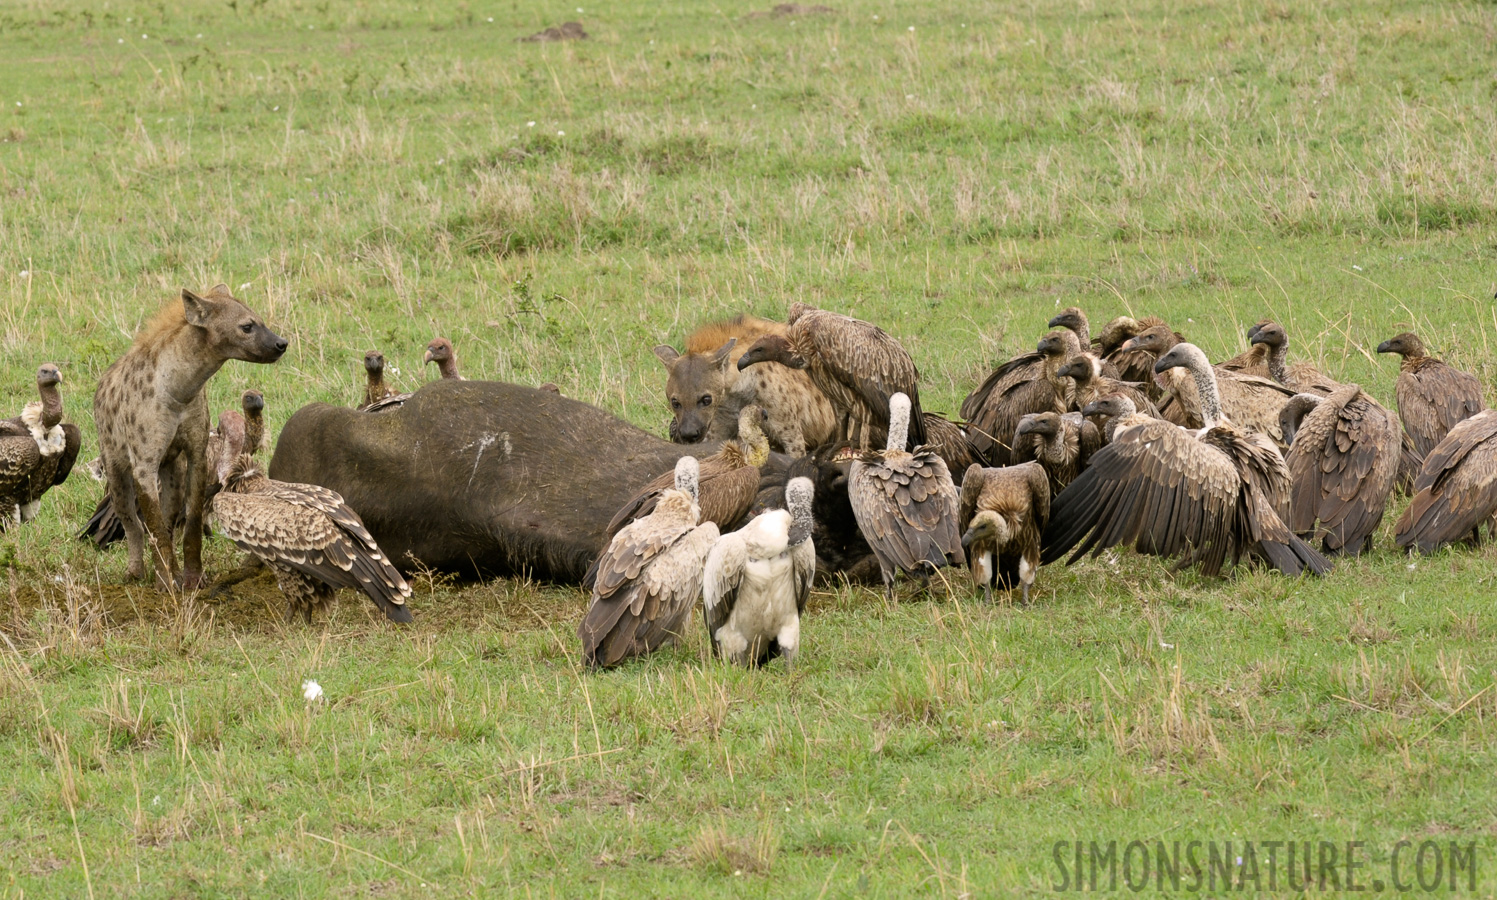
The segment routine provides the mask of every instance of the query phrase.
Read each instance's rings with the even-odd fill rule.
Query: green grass
[[[468,376],[560,385],[562,390],[664,434],[661,370],[648,350],[710,317],[747,310],[776,318],[800,298],[882,323],[921,365],[926,408],[951,412],[992,363],[1032,344],[1057,306],[1081,304],[1098,324],[1123,311],[1163,314],[1216,357],[1239,351],[1243,325],[1271,315],[1289,328],[1294,352],[1391,403],[1395,363],[1370,349],[1410,326],[1445,356],[1497,385],[1494,267],[1497,263],[1497,7],[1488,2],[1008,4],[835,3],[837,14],[749,18],[750,3],[444,4],[0,2],[0,402],[18,410],[41,360],[62,363],[68,402],[94,456],[89,392],[141,322],[179,288],[225,281],[294,344],[274,369],[231,363],[208,387],[215,410],[258,386],[274,428],[304,403],[358,397],[363,350],[378,346],[414,388],[423,346],[437,332],[455,340]],[[1050,893],[1057,840],[1366,840],[1370,883],[1399,839],[1478,842],[1480,892],[1497,887],[1497,688],[1491,547],[1409,562],[1380,533],[1377,553],[1315,583],[1255,573],[1209,582],[1130,556],[1042,573],[1031,608],[975,602],[965,581],[890,606],[868,589],[827,588],[814,596],[800,669],[741,672],[708,661],[698,628],[684,646],[603,676],[579,669],[574,629],[585,594],[511,579],[470,586],[418,578],[413,628],[386,628],[352,595],[325,625],[284,625],[272,585],[257,583],[218,607],[122,588],[123,550],[100,554],[70,540],[100,490],[79,468],[33,524],[0,537],[9,595],[0,596],[0,753],[10,769],[0,814],[0,893],[5,896],[526,895],[877,896]],[[513,39],[575,17],[594,37],[578,44],[526,44]],[[212,541],[213,571],[237,564],[232,549]],[[302,701],[305,678],[321,682],[327,702]]]

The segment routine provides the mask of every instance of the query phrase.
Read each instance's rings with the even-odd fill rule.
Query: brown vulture
[[[1092,342],[1089,329],[1089,321],[1084,312],[1078,307],[1073,306],[1065,309],[1048,321],[1047,327],[1052,329],[1057,328],[1064,328],[1070,330],[1077,337],[1080,347],[1084,349],[1089,348]]]
[[[1154,384],[1152,367],[1159,354],[1153,354],[1134,348],[1125,348],[1126,342],[1148,330],[1157,329],[1163,334],[1170,336],[1169,346],[1184,341],[1183,336],[1169,328],[1163,320],[1152,316],[1137,320],[1124,316],[1110,321],[1099,337],[1093,341],[1094,352],[1118,370],[1117,379],[1125,381],[1143,383],[1151,400],[1159,400],[1161,390]],[[1159,353],[1167,351],[1168,347],[1164,347]]]
[[[1326,376],[1312,364],[1303,362],[1288,366],[1287,359],[1289,342],[1284,328],[1276,322],[1268,322],[1259,326],[1249,339],[1254,346],[1262,345],[1267,348],[1265,364],[1270,377],[1276,382],[1299,392],[1327,396],[1340,389],[1342,385]]]
[[[75,425],[62,423],[64,411],[58,386],[63,379],[56,364],[45,363],[37,370],[36,383],[41,400],[28,402],[20,415],[0,422],[0,532],[13,523],[27,523],[38,515],[41,498],[51,487],[63,484],[71,471],[81,446],[81,433]]]
[[[1037,463],[1029,462],[1002,468],[984,468],[975,464],[965,473],[959,504],[959,520],[963,533],[961,540],[975,585],[981,585],[986,600],[991,603],[993,587],[1010,591],[1017,585],[1022,586],[1022,601],[1027,604],[1041,557],[1041,538],[1049,517],[1051,491],[1047,474]]]
[[[1145,423],[1154,417],[1139,413],[1128,395],[1120,394],[1109,394],[1093,401],[1081,410],[1081,415],[1089,420],[1104,419],[1101,432],[1103,443],[1109,443],[1119,429]]]
[[[986,465],[986,459],[966,430],[957,424],[937,414],[927,412],[923,414],[926,427],[927,445],[946,462],[948,470],[953,473],[964,472],[974,463]]]
[[[362,404],[357,407],[360,411],[375,412],[394,408],[403,404],[412,394],[398,392],[384,381],[385,358],[378,350],[369,350],[364,357],[364,365],[366,372],[366,387]]]
[[[1419,456],[1427,460],[1431,452],[1456,424],[1484,409],[1482,386],[1477,378],[1427,354],[1421,340],[1415,334],[1406,332],[1382,342],[1377,348],[1377,353],[1398,353],[1402,358],[1396,385],[1396,398],[1399,416]]]
[[[358,516],[336,492],[320,486],[276,481],[267,477],[252,456],[244,452],[247,431],[241,413],[226,410],[219,419],[220,453],[215,465],[221,490],[211,500],[211,512],[221,534],[262,561],[276,576],[278,587],[288,600],[287,618],[299,612],[309,624],[316,610],[329,610],[339,587],[363,591],[391,621],[407,623],[413,620],[405,604],[412,589],[383,553]]]
[[[584,661],[592,667],[611,668],[634,656],[644,655],[675,641],[683,632],[702,588],[705,561],[720,535],[717,525],[702,521],[697,499],[699,466],[696,458],[685,456],[678,461],[673,475],[674,487],[663,492],[650,514],[627,524],[613,537],[599,559],[590,605],[578,630]]]
[[[737,361],[738,370],[767,361],[779,362],[794,369],[804,369],[832,406],[841,422],[842,437],[860,450],[876,447],[885,440],[890,416],[889,399],[895,392],[907,394],[915,412],[910,437],[915,447],[928,441],[918,395],[919,374],[913,361],[899,341],[880,328],[862,320],[796,303],[791,306],[786,334],[768,334],[756,340]]]
[[[926,570],[965,562],[956,525],[957,495],[949,470],[940,456],[926,446],[917,447],[913,452],[904,449],[912,402],[900,392],[890,398],[890,420],[887,450],[859,452],[852,463],[848,484],[849,499],[857,522],[880,564],[881,573],[889,599],[894,599],[894,579],[898,571],[928,575]]]
[[[1102,436],[1096,426],[1078,413],[1059,414],[1048,412],[1028,415],[1021,419],[1015,433],[1012,464],[1034,461],[1040,464],[1048,475],[1051,493],[1057,493],[1074,480],[1087,463],[1091,455],[1102,446]]]
[[[1067,359],[1079,353],[1081,345],[1072,331],[1061,329],[1047,334],[1038,343],[1035,351],[1015,357],[998,368],[962,402],[960,413],[968,422],[968,432],[975,446],[993,465],[1007,465],[1011,459],[1012,449],[1009,442],[1021,418],[1027,414],[1053,411],[1062,414],[1069,409],[1074,382],[1057,374]]]
[[[812,538],[813,483],[808,477],[792,478],[785,487],[786,509],[768,511],[753,518],[742,529],[722,536],[707,555],[703,579],[704,620],[714,653],[738,665],[761,666],[777,656],[783,656],[787,668],[793,666],[799,650],[800,622],[816,572],[816,552]]]
[[[1497,410],[1484,410],[1456,423],[1427,456],[1414,485],[1415,496],[1396,525],[1395,542],[1401,548],[1414,548],[1425,554],[1434,553],[1442,544],[1468,539],[1476,542],[1480,524],[1489,521],[1497,511]]]
[[[1290,512],[1285,524],[1330,555],[1359,555],[1371,546],[1372,536],[1382,520],[1397,475],[1400,447],[1399,426],[1392,414],[1351,383],[1324,397],[1314,393],[1301,393],[1292,398],[1281,413],[1282,425],[1290,447],[1285,459],[1290,478]]]
[[[463,376],[459,373],[456,352],[450,340],[444,337],[437,337],[428,344],[424,357],[424,364],[436,363],[441,378],[451,380],[465,380]]]
[[[1278,445],[1284,446],[1279,414],[1283,406],[1296,391],[1265,377],[1213,368],[1213,373],[1222,415],[1243,431],[1265,433]],[[1207,427],[1202,409],[1203,404],[1197,388],[1198,380],[1186,369],[1178,367],[1162,372],[1164,382],[1173,397],[1173,405],[1184,418],[1186,427]]]
[[[1217,371],[1223,371],[1254,375],[1265,378],[1270,377],[1267,361],[1269,353],[1268,347],[1255,341],[1258,332],[1265,326],[1270,324],[1269,320],[1261,320],[1247,329],[1246,334],[1249,341],[1248,349],[1234,357],[1216,365]]]
[[[1237,564],[1246,553],[1262,557],[1283,574],[1328,573],[1332,564],[1285,526],[1282,517],[1288,513],[1289,476],[1277,447],[1264,435],[1242,431],[1222,418],[1215,373],[1203,351],[1183,342],[1157,360],[1157,372],[1184,366],[1196,380],[1206,426],[1196,433],[1158,419],[1116,430],[1112,441],[1092,456],[1089,467],[1052,501],[1042,560],[1049,563],[1070,554],[1069,562],[1117,545],[1130,545],[1141,553],[1179,559],[1178,567],[1197,565],[1206,576],[1218,576],[1225,564]]]
[[[1082,354],[1070,358],[1058,371],[1059,377],[1071,379],[1074,384],[1072,408],[1079,409],[1104,396],[1116,393],[1126,394],[1133,402],[1137,411],[1158,418],[1159,412],[1148,393],[1142,389],[1143,383],[1124,381],[1104,375],[1102,360],[1090,354]],[[1153,384],[1151,377],[1147,382]]]

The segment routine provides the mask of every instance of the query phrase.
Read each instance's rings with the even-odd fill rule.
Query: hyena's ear
[[[732,360],[730,354],[737,341],[736,337],[730,339],[721,347],[716,350],[713,355],[713,362],[725,371],[728,368]]]
[[[206,292],[206,296],[217,299],[233,299],[229,287],[226,283],[218,283],[212,287]]]
[[[655,346],[651,351],[669,371],[674,364],[679,357],[679,353],[670,345],[663,344]]]
[[[182,295],[185,317],[188,324],[199,327],[206,327],[212,308],[213,302],[195,293],[189,289],[183,287]]]

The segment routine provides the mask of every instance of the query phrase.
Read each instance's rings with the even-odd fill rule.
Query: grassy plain
[[[647,349],[712,316],[747,310],[774,317],[801,298],[883,323],[921,364],[927,408],[950,411],[993,362],[1033,343],[1056,307],[1078,303],[1099,322],[1123,311],[1163,314],[1215,356],[1240,349],[1242,326],[1268,314],[1287,325],[1296,351],[1391,403],[1395,363],[1370,354],[1377,341],[1407,327],[1494,385],[1497,332],[1497,6],[1487,3],[976,2],[948,5],[831,0],[835,13],[762,16],[747,3],[323,3],[264,0],[175,4],[0,1],[0,397],[11,411],[30,398],[36,364],[55,359],[93,456],[92,385],[144,318],[181,286],[227,282],[294,343],[274,370],[231,362],[209,387],[215,409],[258,386],[276,427],[304,402],[355,398],[363,349],[381,347],[412,388],[428,338],[450,335],[470,377],[542,382],[665,433],[660,371]],[[1397,840],[1478,842],[1478,892],[1497,886],[1497,658],[1491,546],[1412,562],[1392,553],[1386,524],[1375,554],[1314,583],[1251,573],[1212,583],[1129,556],[1043,573],[1031,608],[975,603],[964,582],[890,606],[869,590],[828,588],[814,597],[801,669],[744,673],[708,661],[702,639],[604,677],[578,669],[574,632],[585,594],[513,579],[467,586],[420,578],[413,628],[389,629],[350,596],[325,626],[283,625],[273,588],[261,582],[217,607],[119,587],[125,560],[70,541],[99,492],[79,468],[33,524],[0,537],[9,595],[0,597],[1,896],[435,895],[862,896],[1044,894],[1061,878],[1050,852],[1056,840],[1363,840],[1376,878]],[[579,18],[593,37],[569,44],[516,43],[516,37]],[[209,561],[220,572],[237,560],[216,540]],[[303,702],[305,678],[321,682],[327,702]]]

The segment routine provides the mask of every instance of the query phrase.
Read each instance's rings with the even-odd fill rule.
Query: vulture
[[[357,409],[367,412],[376,412],[400,406],[410,397],[411,393],[401,393],[388,386],[384,380],[385,357],[378,350],[369,350],[364,357],[364,365],[366,372],[366,387],[363,402]],[[432,351],[429,346],[428,355]]]
[[[308,624],[317,610],[329,610],[339,587],[364,591],[389,620],[407,624],[413,620],[404,602],[412,595],[410,586],[383,553],[358,516],[337,493],[321,486],[281,482],[269,479],[246,449],[246,427],[242,415],[232,410],[221,414],[219,422],[220,453],[216,464],[220,491],[211,499],[211,513],[222,535],[260,560],[276,575],[277,585],[288,601],[287,618],[300,612]]]
[[[1401,449],[1397,479],[1395,486],[1396,490],[1402,494],[1410,497],[1414,493],[1413,485],[1423,464],[1423,457],[1416,448],[1413,440],[1405,429],[1401,434]]]
[[[1088,318],[1080,308],[1072,306],[1065,309],[1055,316],[1051,318],[1047,324],[1047,328],[1064,328],[1070,330],[1077,338],[1081,348],[1086,349],[1093,343],[1090,335]]]
[[[1120,393],[1128,396],[1134,403],[1135,409],[1153,417],[1159,417],[1159,412],[1149,395],[1142,388],[1142,384],[1123,381],[1102,374],[1102,359],[1088,354],[1083,354],[1071,358],[1057,372],[1059,377],[1071,379],[1074,384],[1072,408],[1079,409],[1108,394]]]
[[[1455,424],[1446,435],[1427,455],[1414,485],[1415,495],[1395,527],[1395,542],[1402,549],[1414,548],[1425,554],[1434,553],[1442,544],[1468,539],[1477,541],[1480,523],[1491,520],[1497,509],[1497,410],[1483,410]]]
[[[914,414],[910,437],[915,446],[928,442],[918,394],[919,373],[913,361],[900,342],[880,328],[862,320],[798,303],[791,305],[786,333],[765,335],[757,339],[737,361],[738,370],[767,361],[778,362],[795,369],[804,369],[814,385],[826,396],[840,420],[842,437],[860,450],[874,448],[886,437],[890,417],[889,398],[895,393],[904,393],[910,398]]]
[[[1270,348],[1255,341],[1255,337],[1262,328],[1271,323],[1267,320],[1261,320],[1248,328],[1246,334],[1249,341],[1249,348],[1245,351],[1217,366],[1217,370],[1255,375],[1262,377],[1270,377],[1267,361]]]
[[[1291,446],[1284,460],[1290,477],[1290,509],[1285,524],[1327,554],[1356,556],[1371,546],[1372,536],[1381,522],[1397,476],[1400,448],[1399,426],[1392,414],[1363,392],[1358,385],[1349,384],[1324,397],[1315,393],[1301,393],[1290,399],[1281,413],[1284,436]]]
[[[809,477],[792,478],[785,487],[786,509],[768,511],[752,519],[740,530],[721,536],[706,557],[703,579],[704,620],[714,653],[738,665],[760,667],[777,656],[783,656],[787,667],[793,666],[799,649],[800,622],[816,572],[816,552],[812,538],[812,503],[814,488]]]
[[[41,400],[28,403],[19,416],[0,422],[0,532],[10,524],[29,522],[37,516],[42,496],[53,486],[61,485],[69,475],[81,446],[81,433],[74,424],[62,424],[64,410],[58,386],[63,379],[57,364],[45,363],[37,371],[36,382]]]
[[[1047,474],[1051,493],[1057,493],[1074,480],[1087,463],[1091,455],[1102,446],[1102,438],[1097,426],[1078,413],[1059,414],[1049,412],[1027,415],[1020,420],[1013,443],[1014,450],[1011,464],[1033,461],[1038,462]]]
[[[1280,446],[1284,446],[1279,414],[1283,406],[1296,392],[1268,378],[1215,368],[1213,372],[1221,413],[1225,418],[1244,431],[1264,433]],[[1197,387],[1199,379],[1183,368],[1177,367],[1163,373],[1166,386],[1173,396],[1173,405],[1187,421],[1187,427],[1208,427],[1203,412],[1204,403]]]
[[[1049,518],[1051,491],[1047,474],[1037,463],[1029,462],[1002,468],[984,468],[975,464],[965,473],[959,503],[959,522],[963,532],[961,544],[966,553],[974,583],[981,586],[986,600],[991,603],[993,587],[1011,591],[1016,584],[1022,585],[1022,601],[1027,604],[1041,558],[1041,538]]]
[[[848,485],[849,499],[858,524],[880,564],[881,574],[889,599],[894,599],[894,580],[898,571],[925,574],[925,569],[960,564],[965,560],[956,526],[957,493],[944,460],[930,448],[922,446],[912,451],[904,450],[912,402],[900,392],[890,397],[890,419],[887,448],[883,451],[860,451],[852,462]]]
[[[1092,456],[1089,467],[1053,500],[1043,543],[1042,562],[1051,562],[1070,554],[1069,562],[1117,545],[1131,545],[1139,552],[1179,560],[1178,567],[1197,565],[1206,576],[1219,576],[1224,564],[1237,564],[1245,553],[1260,556],[1285,575],[1298,575],[1306,569],[1318,575],[1330,571],[1330,563],[1289,529],[1281,518],[1288,513],[1289,477],[1278,448],[1264,435],[1245,432],[1223,419],[1213,370],[1203,351],[1183,342],[1157,360],[1157,372],[1184,366],[1196,381],[1206,425],[1197,433],[1158,419],[1118,429],[1112,441]]]
[[[596,668],[611,668],[634,656],[646,654],[673,642],[682,633],[702,587],[705,561],[720,535],[717,525],[702,521],[698,500],[699,465],[695,457],[683,456],[674,470],[674,487],[663,492],[650,514],[631,522],[614,535],[596,564],[597,575],[588,609],[578,629],[584,662]]]
[[[93,540],[98,550],[125,539],[124,526],[114,512],[107,489],[90,519],[76,536],[78,540]],[[254,455],[268,446],[263,419],[264,399],[261,392],[251,389],[244,392],[240,398],[245,426],[245,436],[242,452]],[[209,434],[204,457],[210,467],[215,466],[221,453],[222,437],[220,431],[212,430]],[[174,513],[174,528],[181,524],[182,510]],[[205,518],[204,533],[211,534]],[[210,494],[217,486],[210,484]],[[180,477],[185,478],[185,471]]]
[[[444,337],[437,337],[428,344],[424,357],[424,363],[429,364],[433,362],[437,364],[441,378],[451,380],[465,380],[458,370],[457,355],[451,341]]]
[[[1145,384],[1151,400],[1157,400],[1162,393],[1154,383],[1152,368],[1158,354],[1151,354],[1135,348],[1125,348],[1126,342],[1147,330],[1158,329],[1161,334],[1171,336],[1170,345],[1184,341],[1183,336],[1169,329],[1164,321],[1156,317],[1146,317],[1140,320],[1124,316],[1112,320],[1093,343],[1095,352],[1118,370],[1117,379]]]
[[[1288,337],[1282,326],[1274,322],[1268,322],[1260,325],[1250,338],[1252,345],[1266,347],[1266,368],[1271,378],[1276,382],[1299,392],[1329,396],[1343,386],[1326,376],[1310,363],[1298,363],[1292,366],[1287,365]]]
[[[749,513],[760,485],[760,469],[770,457],[769,442],[762,429],[765,414],[762,407],[747,405],[739,412],[739,437],[724,443],[719,452],[701,461],[699,475],[693,479],[693,493],[698,499],[702,521],[712,523],[722,529],[731,529]],[[607,532],[611,538],[630,522],[653,511],[658,500],[678,480],[675,473],[666,473],[648,484],[619,510],[609,524]]]
[[[965,430],[957,424],[937,414],[925,412],[924,417],[929,448],[937,453],[947,465],[949,472],[964,472],[974,463],[986,465],[985,457]]]
[[[1080,353],[1080,344],[1071,330],[1061,329],[1048,334],[1039,341],[1035,351],[1015,357],[991,373],[985,381],[963,401],[959,413],[968,421],[973,443],[991,464],[1004,465],[1010,461],[1012,449],[1007,443],[1023,415],[1044,412],[1064,413],[1069,409],[1074,383],[1057,375],[1065,360]]]
[[[1146,423],[1151,419],[1158,418],[1139,413],[1129,396],[1122,394],[1110,394],[1095,400],[1082,409],[1081,414],[1086,419],[1106,418],[1102,430],[1103,443],[1110,443],[1119,429]]]
[[[544,391],[558,395],[561,394],[559,387],[555,382],[547,382],[538,386],[538,390]]]
[[[1481,384],[1475,376],[1457,369],[1436,358],[1427,355],[1421,340],[1412,333],[1403,333],[1381,343],[1377,348],[1377,353],[1398,353],[1402,358],[1396,385],[1396,398],[1399,415],[1418,455],[1426,460],[1437,445],[1456,424],[1484,409]]]

